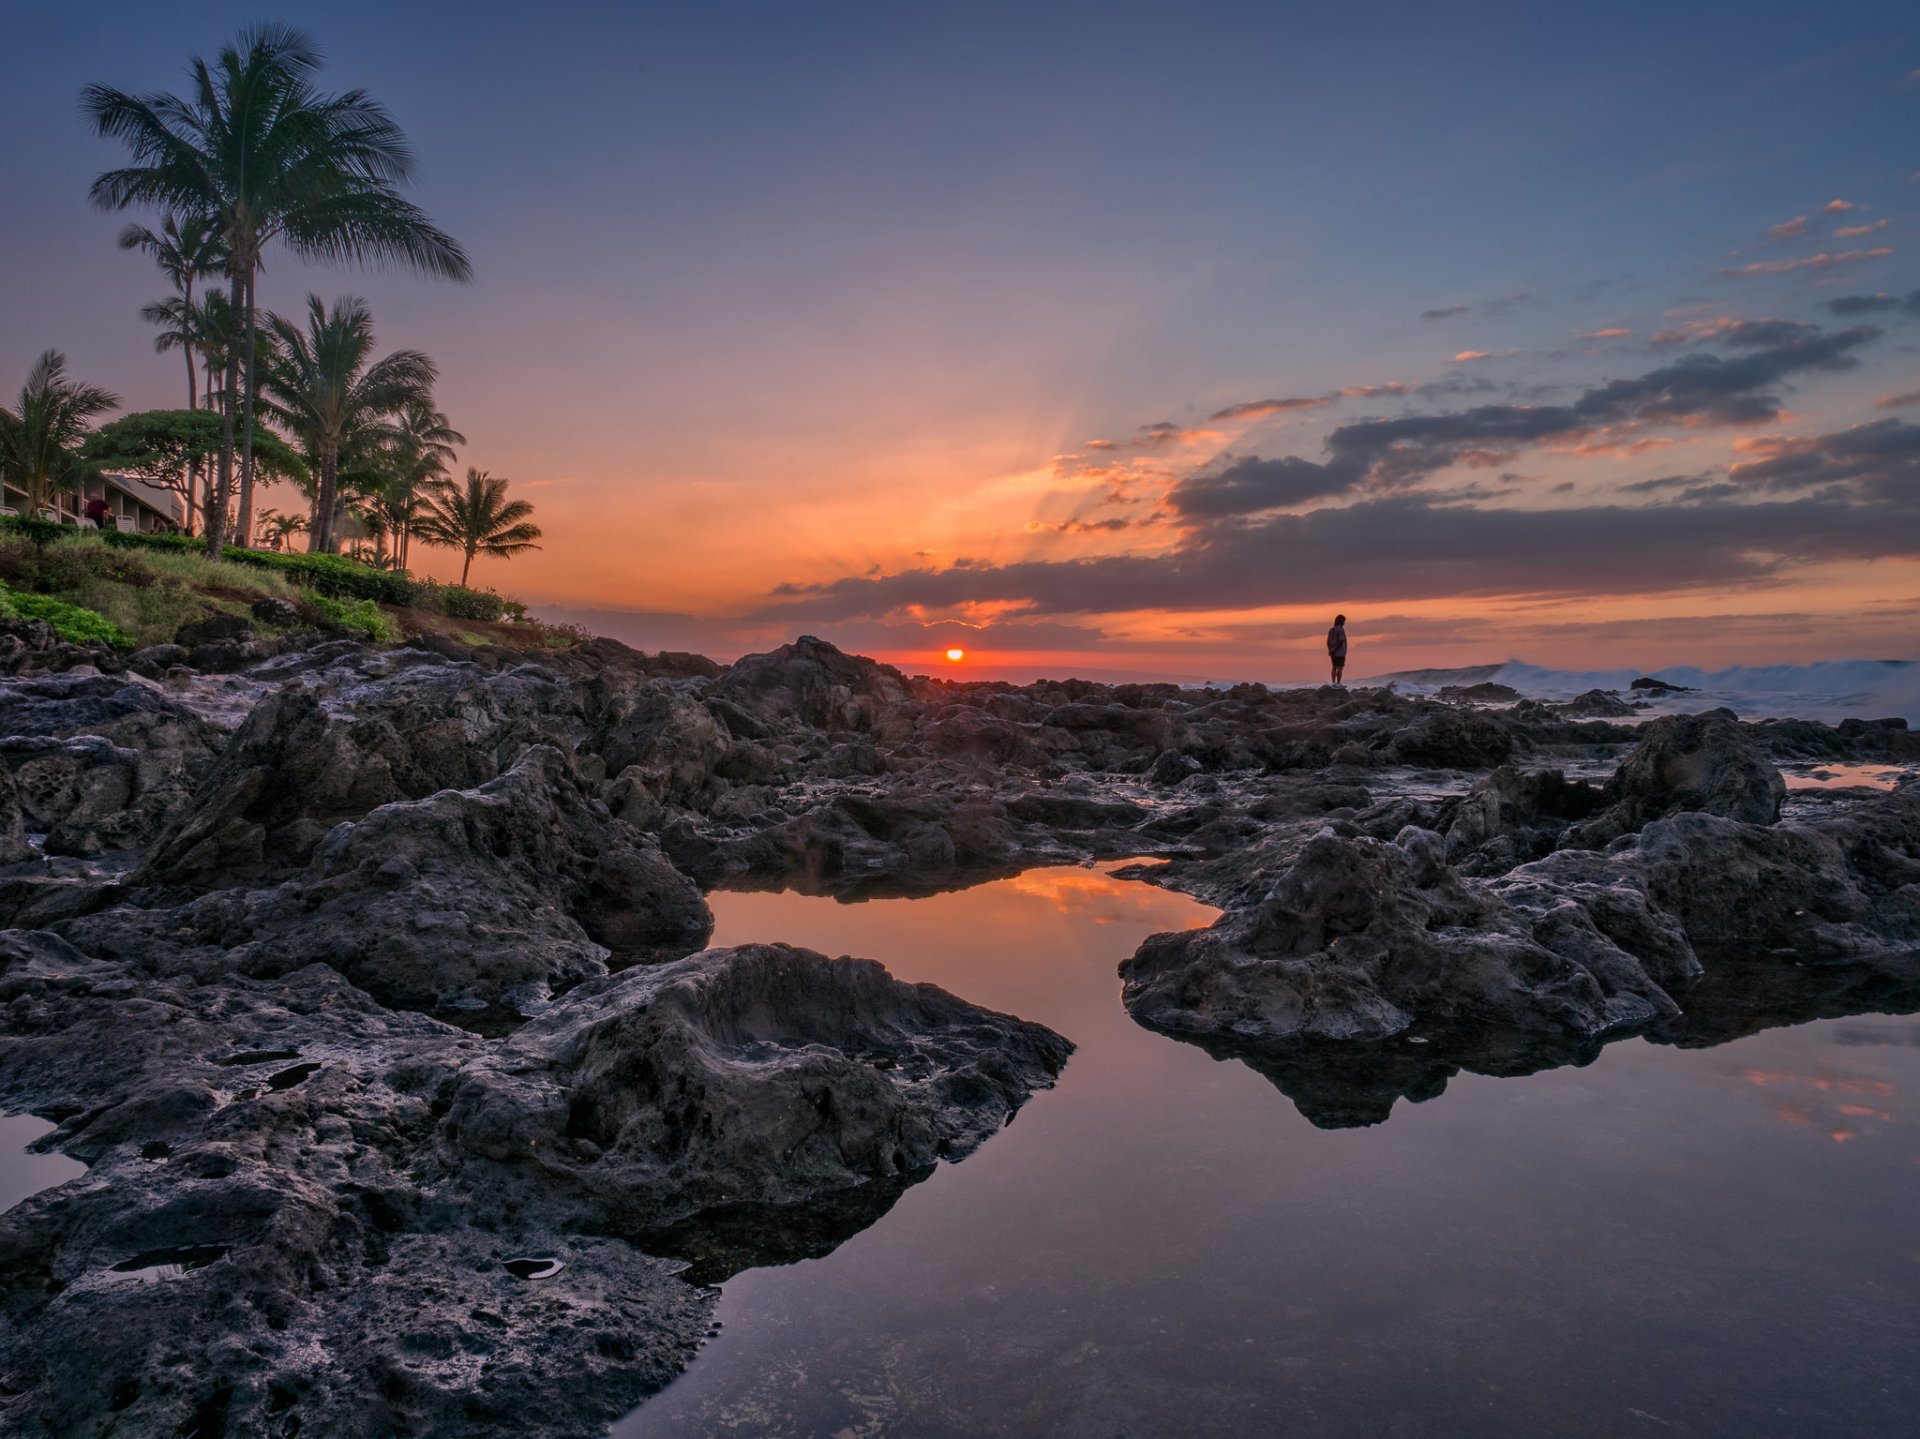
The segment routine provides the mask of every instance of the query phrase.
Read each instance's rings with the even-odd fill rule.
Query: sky
[[[1355,674],[1522,659],[1564,669],[1920,656],[1920,14],[1910,4],[1683,6],[1160,4],[865,4],[405,5],[157,6],[108,0],[14,16],[0,112],[0,394],[49,346],[134,409],[182,403],[184,378],[137,316],[165,285],[85,193],[122,156],[79,118],[82,86],[179,90],[188,58],[267,18],[309,28],[328,57],[324,86],[366,89],[392,109],[419,157],[409,195],[472,253],[472,284],[313,268],[270,252],[260,302],[292,313],[309,293],[366,297],[384,348],[423,348],[440,364],[439,402],[469,441],[459,460],[509,478],[546,532],[539,553],[476,563],[474,580],[631,643],[732,657],[810,632],[914,670],[1280,680],[1315,677],[1332,613],[1348,614]],[[443,551],[416,567],[448,579],[459,565]]]

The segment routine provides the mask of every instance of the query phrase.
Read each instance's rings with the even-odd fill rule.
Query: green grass
[[[546,626],[525,619],[525,605],[492,592],[416,579],[405,573],[382,570],[340,556],[227,549],[219,560],[207,555],[203,541],[183,536],[86,530],[17,517],[0,517],[0,582],[16,594],[57,601],[92,615],[119,639],[136,647],[171,642],[182,625],[222,613],[248,617],[255,600],[274,597],[296,603],[310,622],[337,625],[376,642],[391,643],[402,638],[398,623],[379,606],[411,607],[457,620],[515,623],[517,642],[565,649],[590,636],[575,626]],[[491,642],[471,631],[460,636],[470,642]],[[66,624],[84,626],[83,621],[69,616]]]
[[[373,601],[366,599],[345,602],[322,595],[309,596],[309,603],[334,623],[376,642],[395,642],[401,637],[398,628]]]
[[[17,591],[0,583],[0,615],[18,620],[40,620],[49,624],[62,639],[72,643],[101,643],[117,648],[134,648],[135,639],[97,611],[46,595]]]

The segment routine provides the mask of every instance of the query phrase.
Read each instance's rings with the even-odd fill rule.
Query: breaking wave
[[[1680,713],[1725,706],[1745,718],[1794,717],[1832,722],[1847,717],[1901,717],[1920,727],[1920,661],[1845,660],[1760,666],[1737,666],[1711,671],[1683,664],[1651,669],[1561,670],[1515,661],[1453,670],[1421,670],[1377,677],[1408,693],[1430,693],[1445,685],[1490,682],[1507,685],[1526,697],[1564,701],[1594,689],[1618,692],[1624,697],[1651,699],[1649,714]],[[1633,680],[1644,676],[1687,688],[1687,693],[1643,696],[1629,690]]]

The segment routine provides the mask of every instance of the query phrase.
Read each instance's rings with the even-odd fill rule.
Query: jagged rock
[[[0,764],[0,866],[16,864],[34,857],[35,851],[27,838],[26,816],[21,803],[21,799],[10,768]]]
[[[296,627],[302,623],[302,613],[298,605],[291,601],[271,596],[265,596],[253,601],[250,607],[251,618],[256,622],[283,629]],[[198,640],[180,640],[179,643],[188,644],[198,643]]]
[[[1435,693],[1435,698],[1449,703],[1511,703],[1519,700],[1521,696],[1519,691],[1507,685],[1488,681],[1464,686],[1452,685],[1442,687]]]
[[[282,975],[316,962],[329,965],[393,1009],[527,1009],[582,981],[606,973],[610,951],[619,963],[684,954],[704,944],[713,922],[696,887],[664,858],[653,840],[613,817],[552,747],[534,746],[507,773],[472,790],[444,790],[422,799],[389,803],[332,829],[306,870],[271,888],[229,887],[168,910],[111,909],[73,922],[69,932],[94,953],[147,956],[154,965],[210,975],[224,969],[255,976]]]
[[[797,723],[824,730],[869,730],[883,710],[909,699],[907,683],[897,670],[862,657],[848,655],[816,637],[806,636],[766,654],[744,656],[714,682],[712,692],[775,725]]]
[[[1548,707],[1554,712],[1572,718],[1590,718],[1605,719],[1634,717],[1639,713],[1632,705],[1622,700],[1615,693],[1595,688],[1587,691],[1571,700],[1554,704]]]
[[[466,664],[413,663],[386,674],[310,672],[296,675],[254,709],[207,776],[195,805],[162,832],[139,874],[140,883],[213,885],[304,865],[332,826],[397,800],[425,797],[443,788],[472,788],[501,774],[533,743],[555,743],[571,750],[587,732],[579,704],[553,676],[530,665],[496,675]]]
[[[1669,694],[1698,692],[1695,688],[1671,683],[1650,677],[1643,676],[1634,679],[1629,686],[1630,690],[1660,696]]]
[[[34,1196],[0,1217],[0,1305],[10,1341],[0,1356],[0,1412],[12,1432],[196,1432],[423,1433],[580,1434],[599,1430],[690,1362],[708,1324],[715,1292],[686,1283],[634,1241],[712,1206],[753,1198],[778,1204],[806,1236],[810,1210],[841,1211],[850,1192],[885,1197],[993,1133],[1035,1088],[1049,1084],[1072,1046],[1048,1031],[888,977],[878,966],[770,946],[721,952],[592,983],[505,1042],[485,1041],[422,1016],[392,1013],[322,965],[274,979],[155,977],[136,963],[94,959],[49,934],[0,933],[0,1105],[62,1114],[61,1144],[93,1165],[86,1179]]]
[[[173,643],[191,650],[196,647],[249,638],[253,635],[252,623],[244,617],[222,612],[216,612],[182,624],[174,636]]]
[[[1478,712],[1435,708],[1392,736],[1391,754],[1400,763],[1446,768],[1469,769],[1488,768],[1506,762],[1515,752],[1514,734],[1496,718]]]
[[[1445,834],[1450,859],[1469,873],[1499,873],[1551,851],[1567,823],[1588,817],[1602,804],[1601,790],[1581,782],[1568,782],[1559,770],[1524,773],[1511,766],[1504,766],[1475,783],[1464,797],[1441,804],[1432,827]]]
[[[1050,1086],[1073,1046],[1043,1027],[974,1007],[930,985],[900,985],[873,961],[828,958],[782,944],[715,950],[583,986],[467,1072],[445,1123],[447,1143],[464,1154],[513,1166],[539,1155],[543,1183],[578,1187],[595,1227],[637,1235],[708,1207],[735,1204],[794,1205],[825,1192],[926,1170],[939,1159],[962,1157],[995,1131],[1034,1089]]]
[[[1226,1037],[1248,1046],[1281,1045],[1302,1039],[1381,1039],[1420,1023],[1465,1022],[1592,1036],[1634,1028],[1676,1008],[1631,956],[1614,944],[1572,905],[1529,916],[1461,878],[1446,864],[1441,836],[1410,828],[1391,843],[1325,828],[1307,842],[1261,900],[1203,930],[1154,937],[1121,967],[1125,1005],[1139,1022],[1174,1033]]]
[[[1561,842],[1565,847],[1598,848],[1659,818],[1687,810],[1758,824],[1770,824],[1778,818],[1786,787],[1778,769],[1749,738],[1730,711],[1718,710],[1702,714],[1664,717],[1647,724],[1638,743],[1602,790],[1603,811],[1568,830]]]

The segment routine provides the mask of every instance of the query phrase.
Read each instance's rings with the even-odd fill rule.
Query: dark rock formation
[[[49,934],[0,934],[0,1103],[62,1117],[59,1144],[92,1165],[89,1175],[0,1215],[0,1307],[9,1329],[0,1412],[14,1431],[183,1433],[211,1412],[233,1433],[465,1432],[591,1434],[678,1372],[699,1344],[713,1300],[634,1240],[735,1201],[783,1206],[802,1230],[806,1208],[875,1182],[889,1193],[942,1157],[964,1154],[1058,1071],[1070,1047],[1050,1032],[890,978],[878,967],[777,947],[715,952],[585,985],[507,1042],[486,1041],[418,1015],[393,1014],[323,964],[270,980],[147,977],[138,966],[94,959]]]
[[[1562,842],[1564,846],[1598,848],[1659,818],[1684,811],[1716,815],[1753,824],[1768,825],[1778,818],[1786,787],[1778,769],[1743,731],[1730,711],[1718,710],[1707,713],[1663,718],[1646,725],[1642,738],[1602,790],[1603,812],[1569,831]]]
[[[1151,940],[1126,967],[1126,1001],[1143,1022],[1259,1067],[1321,1123],[1369,1122],[1463,1067],[1504,1074],[1587,1057],[1610,1036],[1708,1034],[1755,1021],[1713,987],[1749,971],[1798,1004],[1904,995],[1920,933],[1920,789],[1833,801],[1782,823],[1776,758],[1887,759],[1920,742],[1895,724],[1745,726],[1723,713],[1624,727],[1528,701],[1486,710],[1368,690],[912,680],[811,638],[730,667],[598,641],[540,654],[423,637],[401,646],[197,630],[131,657],[61,644],[46,626],[0,624],[0,877],[0,1104],[58,1121],[51,1143],[93,1168],[0,1216],[0,1426],[21,1432],[590,1434],[687,1362],[713,1299],[680,1276],[820,1253],[877,1217],[936,1162],[963,1156],[1060,1069],[1066,1040],[877,969],[774,945],[702,952],[710,921],[696,884],[806,888],[843,896],[928,892],[1044,862],[1162,856],[1150,875],[1222,905],[1213,929]],[[1780,978],[1777,948],[1818,966],[1826,984]],[[1718,994],[1691,1031],[1691,995]]]
[[[1428,1094],[1461,1067],[1499,1074],[1576,1061],[1609,1036],[1681,1026],[1691,986],[1785,952],[1811,963],[1872,966],[1920,985],[1920,784],[1801,823],[1777,823],[1784,785],[1749,730],[1718,712],[1656,720],[1603,788],[1568,781],[1558,772],[1495,771],[1464,796],[1427,807],[1401,800],[1372,807],[1306,838],[1275,835],[1191,873],[1184,883],[1228,905],[1211,929],[1153,938],[1121,968],[1125,1003],[1140,1022],[1250,1063],[1291,1094],[1320,1094],[1318,1123],[1376,1122],[1399,1094]],[[1421,1041],[1417,1057],[1398,1046],[1406,1036]]]
[[[1570,718],[1597,719],[1631,718],[1640,713],[1632,705],[1620,699],[1614,692],[1592,689],[1570,700],[1552,705],[1551,709]]]

